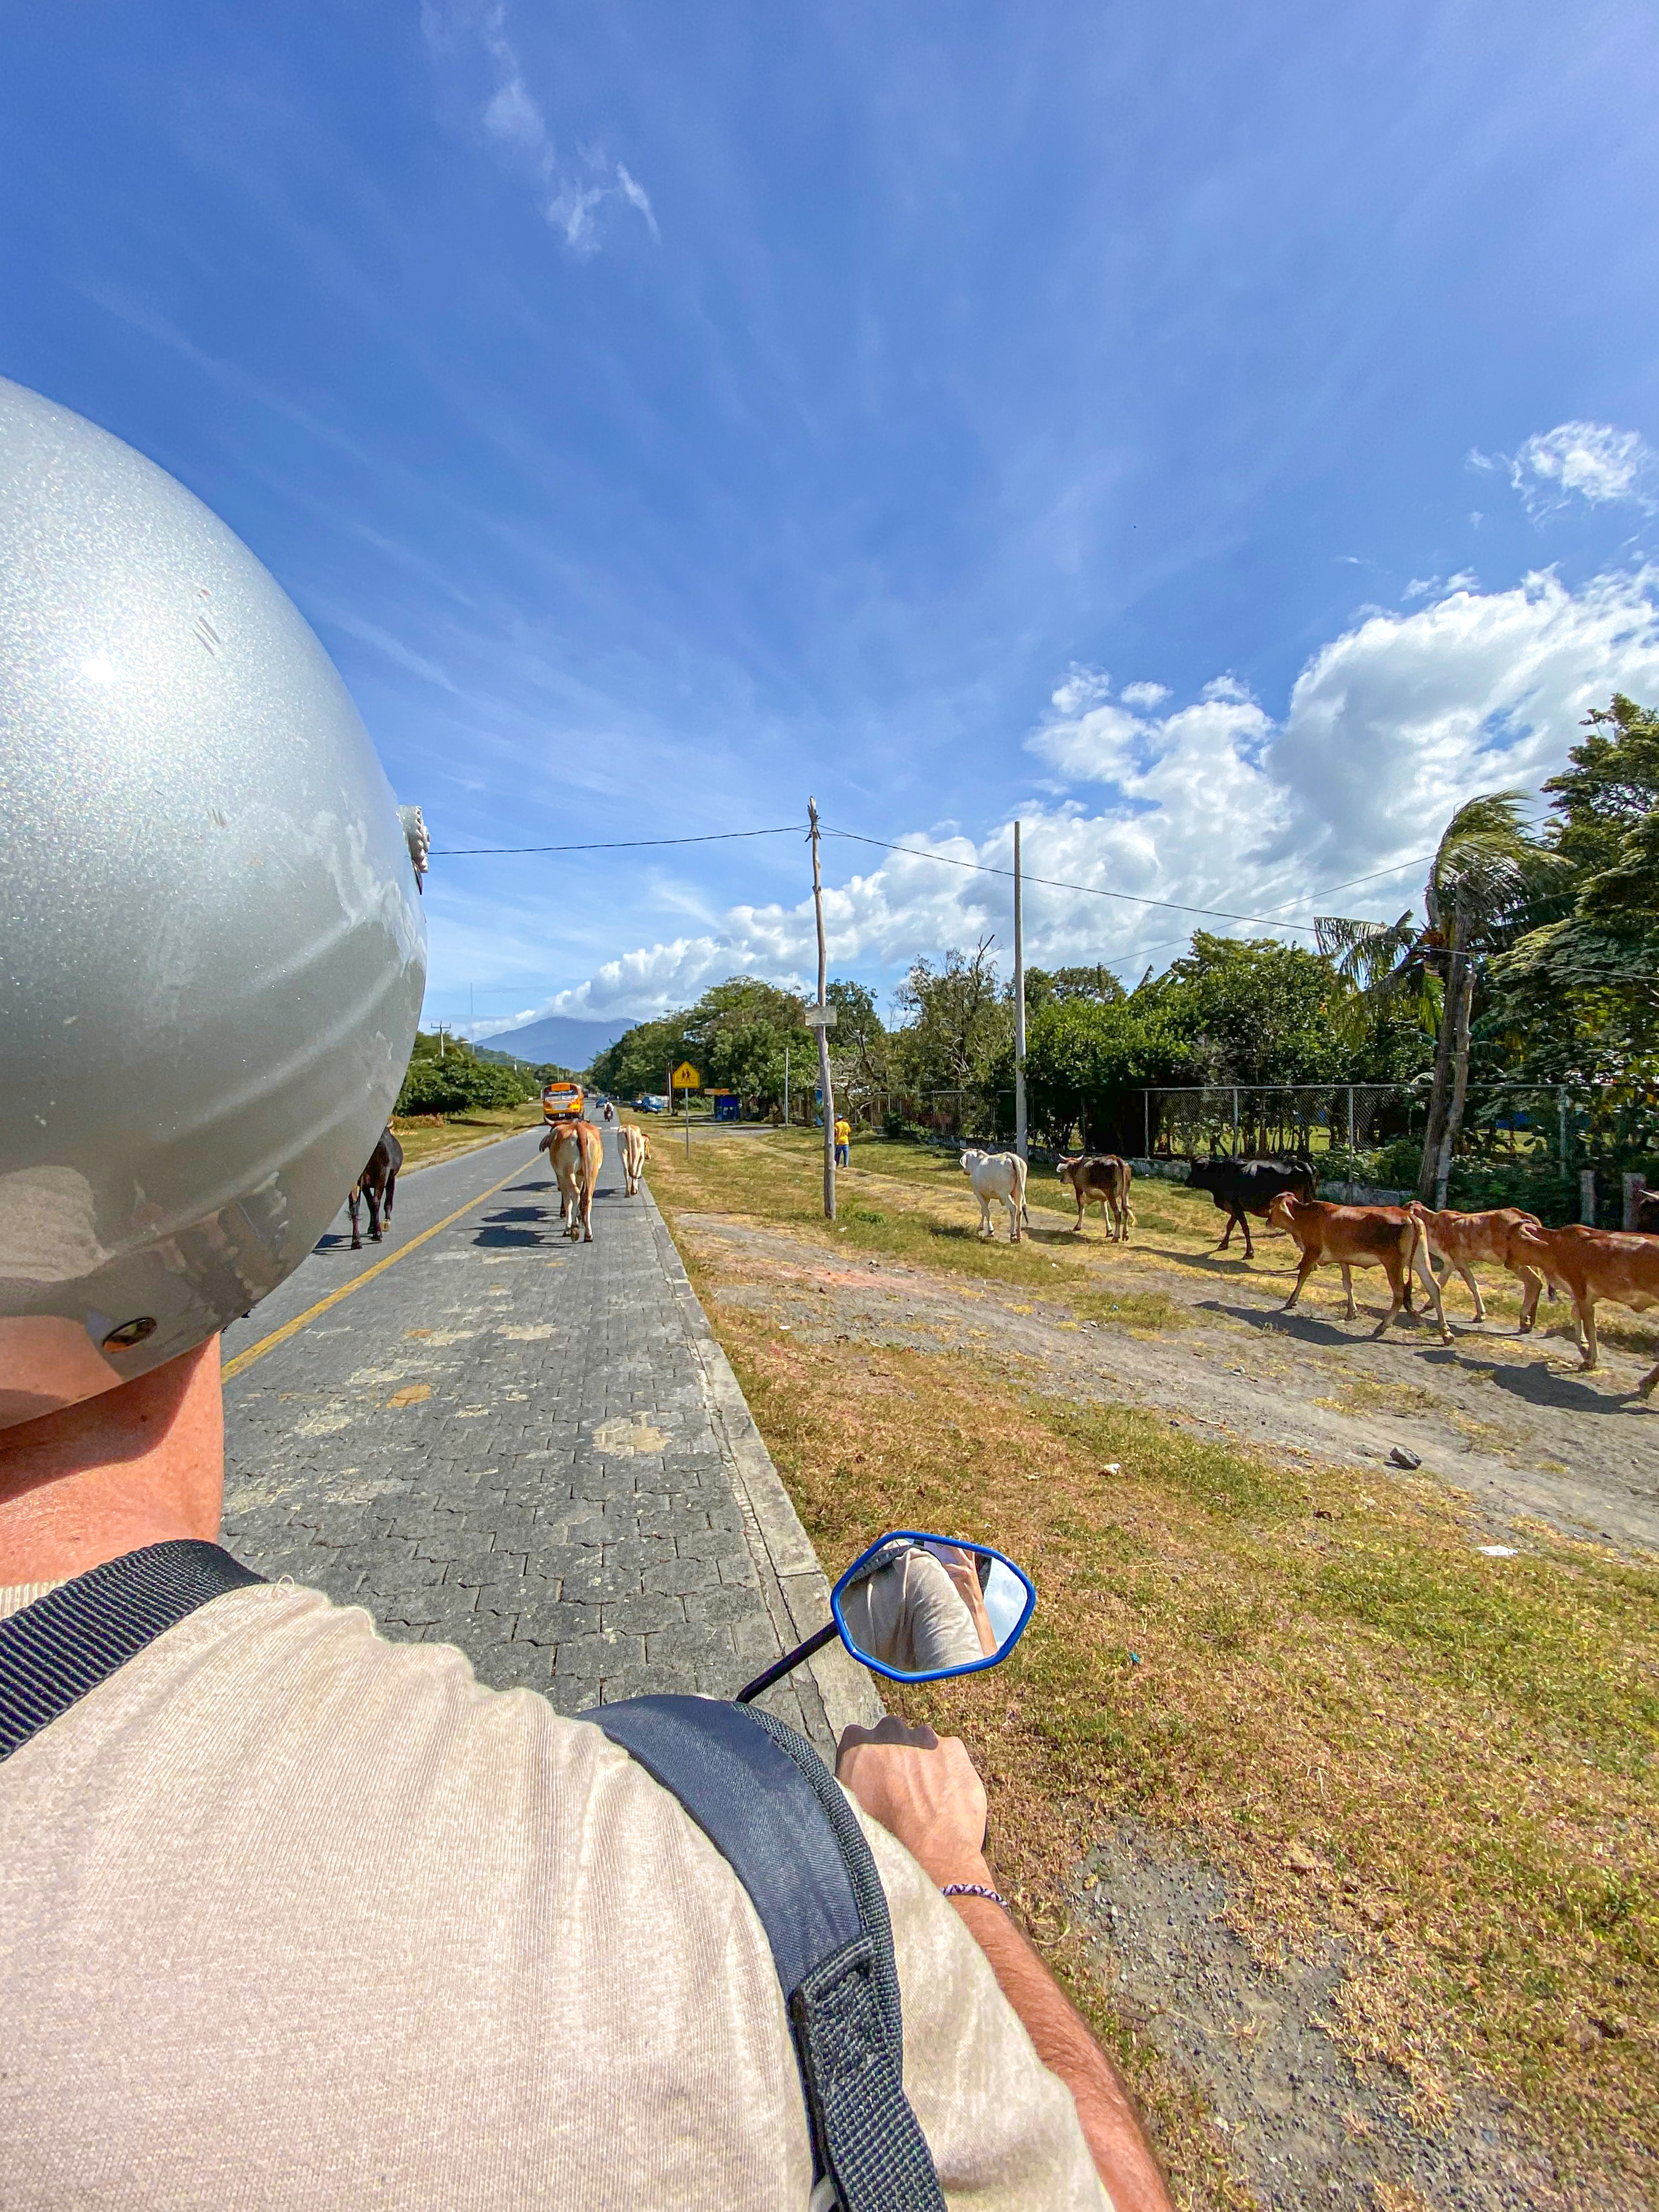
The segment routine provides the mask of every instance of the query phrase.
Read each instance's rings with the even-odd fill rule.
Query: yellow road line
[[[295,1336],[313,1321],[505,1188],[514,1177],[526,1170],[522,1163],[495,1184],[431,1226],[295,1318],[233,1358],[222,1368],[222,1383],[233,1378],[269,1352]]]

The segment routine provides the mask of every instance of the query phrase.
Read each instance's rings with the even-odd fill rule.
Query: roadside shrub
[[[479,1061],[458,1053],[412,1062],[393,1110],[398,1115],[455,1113],[473,1109],[511,1107],[534,1095],[534,1083],[510,1066]]]

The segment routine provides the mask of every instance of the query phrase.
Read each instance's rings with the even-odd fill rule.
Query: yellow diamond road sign
[[[684,1062],[672,1071],[672,1082],[676,1089],[694,1089],[701,1087],[701,1077],[698,1070],[688,1061]]]

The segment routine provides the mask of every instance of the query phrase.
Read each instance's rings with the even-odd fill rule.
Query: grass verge
[[[1659,2191],[1659,2123],[1651,2098],[1659,2014],[1659,1571],[1537,1531],[1534,1548],[1504,1561],[1476,1554],[1458,1505],[1427,1486],[1200,1443],[1153,1412],[1080,1407],[1016,1389],[978,1358],[782,1337],[762,1310],[705,1300],[787,1486],[832,1573],[884,1525],[939,1526],[999,1543],[1031,1569],[1042,1603],[1020,1651],[994,1675],[895,1698],[905,1711],[965,1735],[992,1789],[994,1859],[1060,1971],[1138,2075],[1179,2190],[1191,2203],[1243,2203],[1201,2100],[1152,2057],[1102,1996],[1067,1898],[1067,1877],[1095,1835],[1126,1813],[1177,1828],[1228,1875],[1235,1924],[1261,1960],[1340,1944],[1346,1971],[1329,2027],[1357,2061],[1395,2069],[1425,2129],[1446,2122],[1466,2088],[1486,2083],[1510,2100],[1565,2168],[1640,2203]],[[1073,1291],[1069,1262],[1039,1237],[1014,1249],[941,1236],[927,1203],[946,1171],[908,1148],[863,1147],[836,1229],[813,1218],[817,1160],[797,1139],[699,1147],[653,1162],[653,1182],[701,1291],[719,1288],[689,1217],[713,1209],[780,1225],[817,1249],[872,1250],[939,1270]],[[1142,1233],[1198,1247],[1214,1231],[1185,1193],[1162,1189],[1142,1201]]]
[[[391,1126],[404,1149],[404,1174],[465,1153],[516,1131],[539,1128],[543,1120],[538,1099],[508,1109],[479,1109],[444,1116],[394,1117]]]

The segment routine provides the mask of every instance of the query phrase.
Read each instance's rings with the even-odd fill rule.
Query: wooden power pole
[[[1021,854],[1021,823],[1016,820],[1013,838],[1014,887],[1013,890],[1014,983],[1015,1148],[1022,1161],[1028,1158],[1028,1133],[1025,1066],[1026,1047],[1026,1017],[1023,928]]]
[[[827,1001],[827,954],[823,915],[818,818],[815,799],[809,797],[809,817],[817,951],[817,1000],[815,1006],[808,1010],[807,1021],[817,1029],[818,1062],[823,1136],[823,1210],[826,1219],[836,1219],[834,1103],[828,1043],[828,1029],[835,1021],[835,1012]]]

